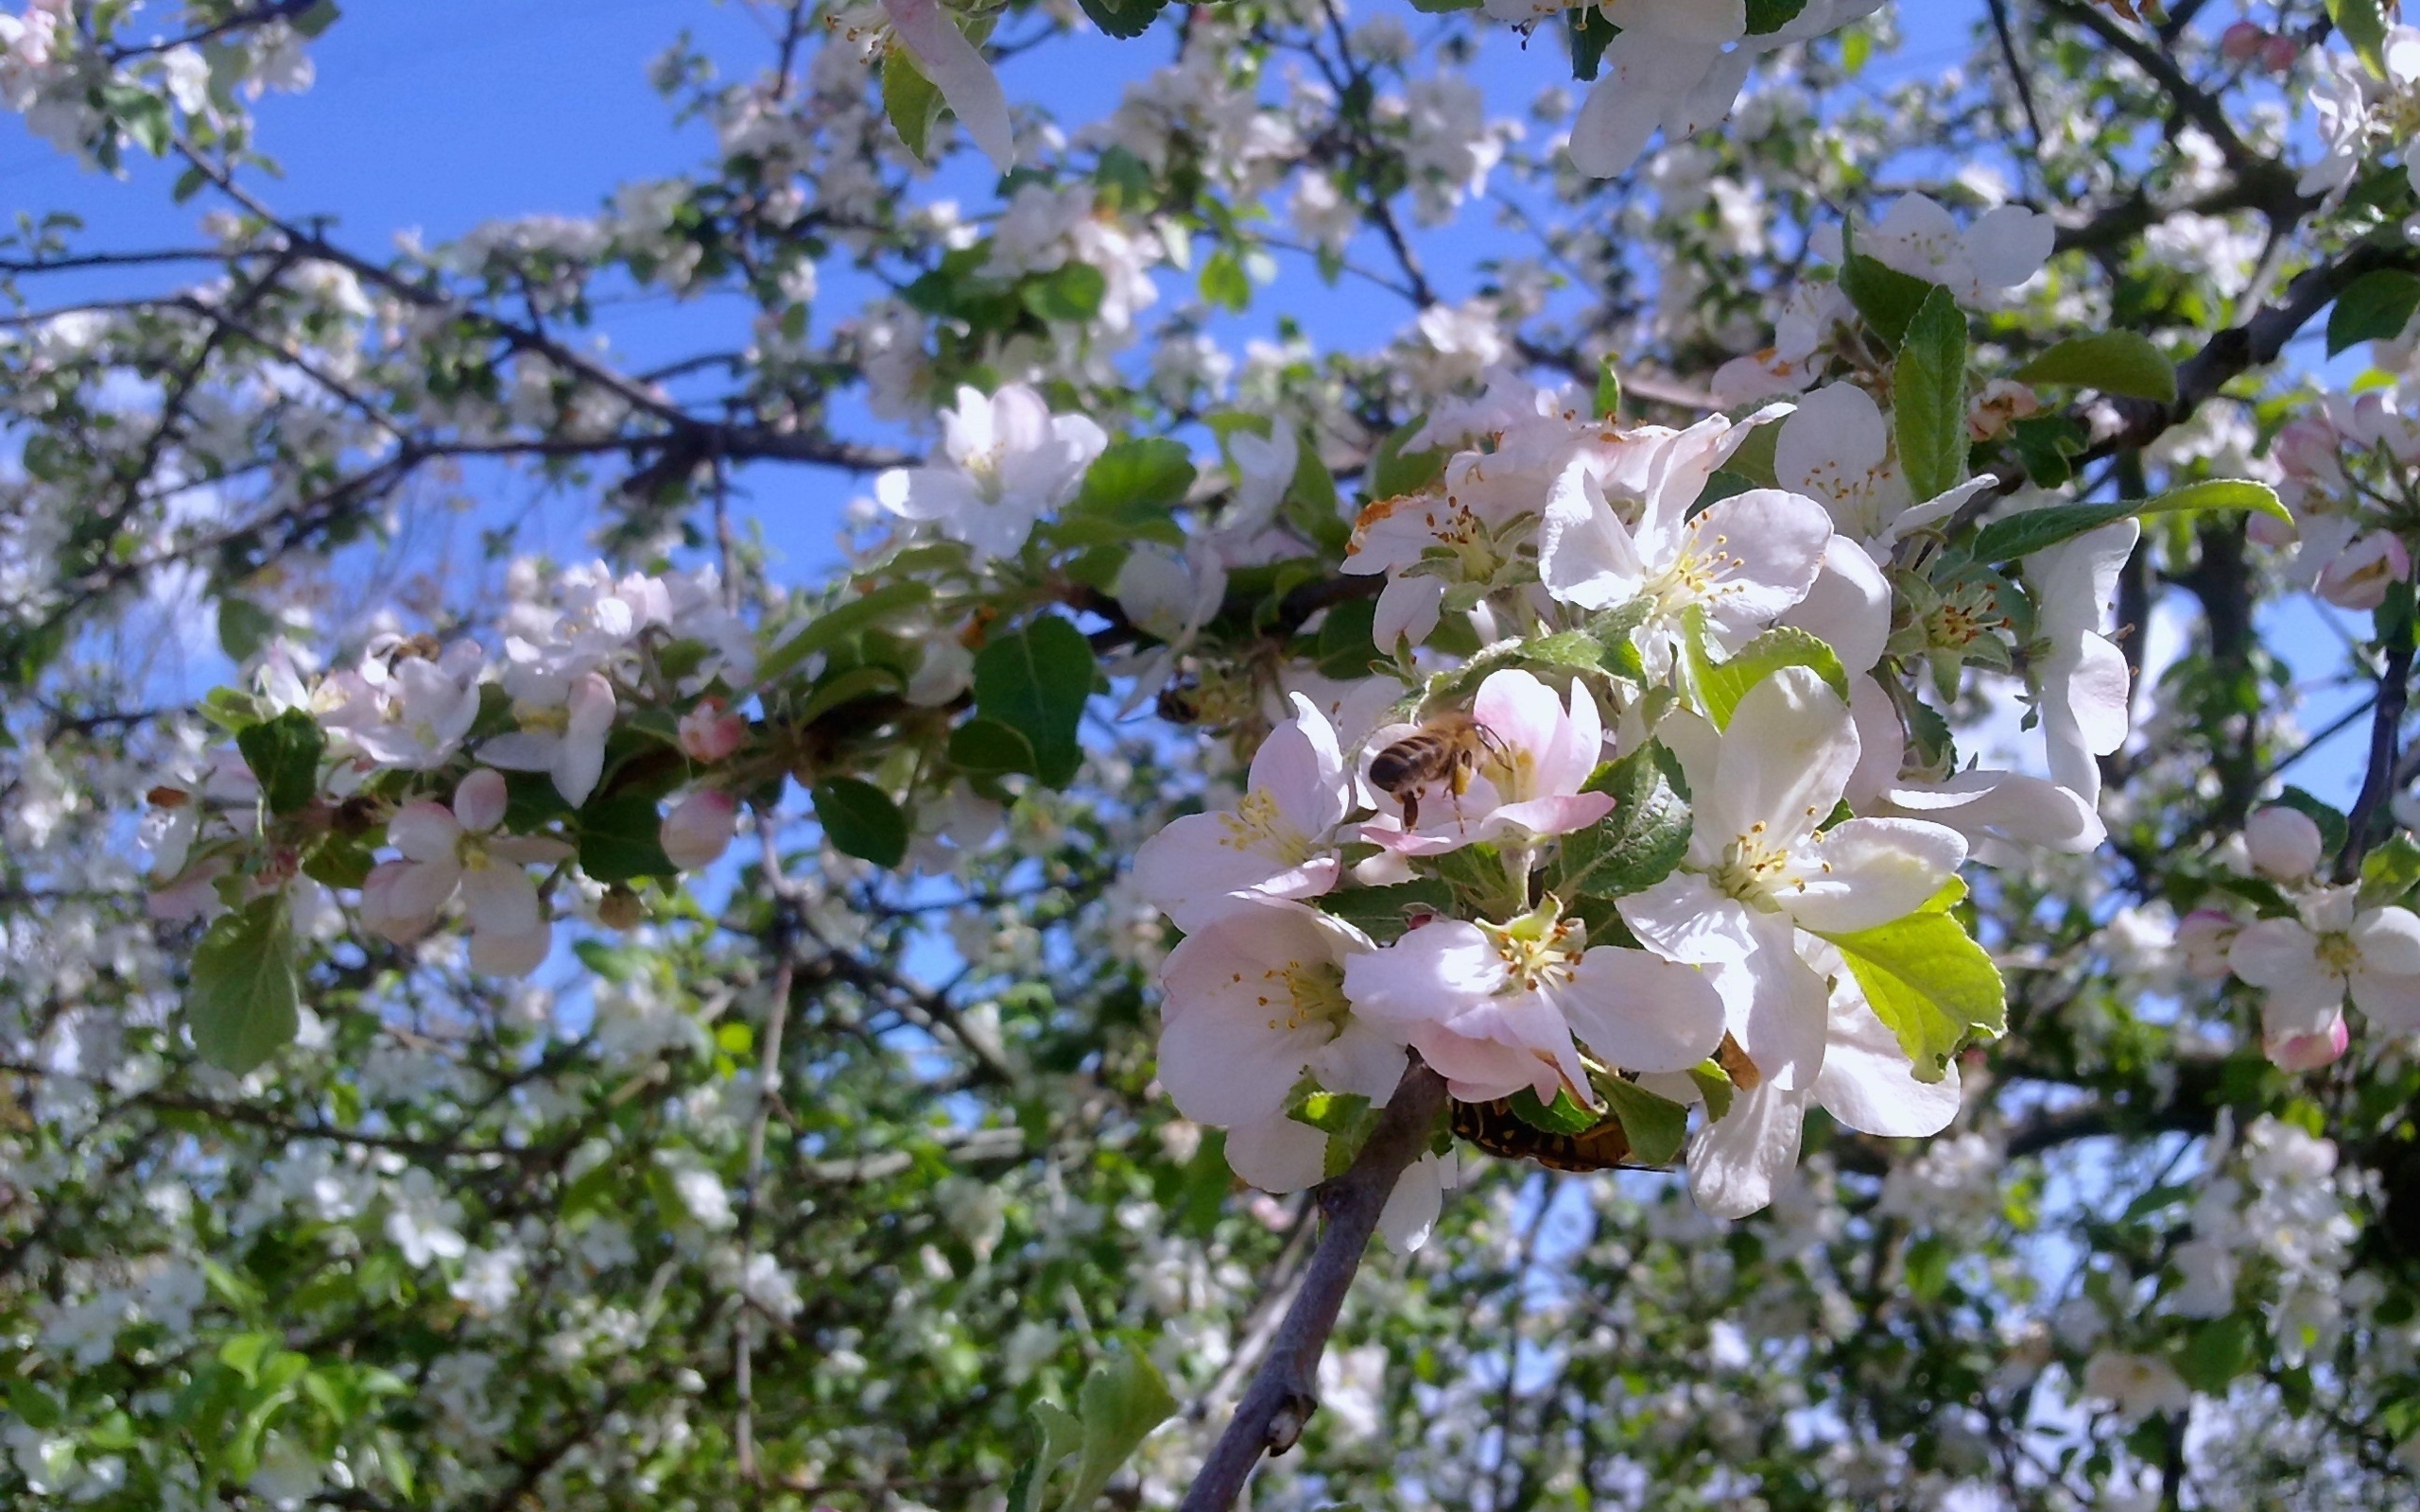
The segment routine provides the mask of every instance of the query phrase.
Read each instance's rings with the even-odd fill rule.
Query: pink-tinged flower
[[[907,46],[924,76],[932,82],[979,147],[1004,174],[1016,164],[1016,147],[1005,93],[994,70],[958,26],[951,12],[935,0],[881,0],[898,40]]]
[[[363,885],[362,921],[392,940],[406,943],[424,933],[458,890],[473,932],[473,961],[480,970],[512,975],[526,974],[544,959],[552,935],[538,890],[526,865],[557,863],[572,855],[571,847],[551,839],[494,834],[508,808],[506,784],[499,771],[479,767],[459,782],[451,807],[424,799],[403,806],[389,821],[387,839],[403,856],[376,867]]]
[[[1576,464],[1559,478],[1547,503],[1540,533],[1539,575],[1550,596],[1595,611],[1643,599],[1650,610],[1634,635],[1649,675],[1661,678],[1672,664],[1689,609],[1702,610],[1713,633],[1726,648],[1737,646],[1806,597],[1822,567],[1833,523],[1820,503],[1779,490],[1754,490],[1726,498],[1691,516],[1692,501],[1673,490],[1658,490],[1646,500],[1634,522],[1624,522],[1582,466]]]
[[[1905,817],[1943,824],[1966,837],[1971,859],[1989,866],[2020,865],[2033,852],[2088,853],[2105,839],[2105,828],[2095,811],[2075,793],[2044,779],[2003,770],[1971,767],[1939,781],[1914,781],[1899,775],[1907,737],[1890,695],[1869,675],[1853,678],[1851,708],[1861,743],[1860,758],[1843,795],[1856,812],[1869,817]]]
[[[2097,809],[2100,786],[2100,758],[2124,743],[2130,725],[2130,678],[2122,652],[2101,630],[2114,614],[2118,575],[2139,539],[2140,522],[2128,518],[2027,558],[2026,574],[2035,590],[2038,633],[2049,651],[2035,662],[2041,720],[2051,778]]]
[[[2322,600],[2342,609],[2364,611],[2377,609],[2393,585],[2411,579],[2411,555],[2399,537],[2390,530],[2372,530],[2359,537],[2320,572],[2313,590]]]
[[[2324,837],[2314,819],[2300,811],[2282,804],[2266,806],[2253,813],[2244,829],[2245,854],[2255,870],[2275,882],[2293,883],[2309,878],[2321,861],[2325,847]]]
[[[1601,719],[1592,696],[1575,681],[1567,704],[1530,672],[1510,669],[1494,673],[1482,683],[1473,704],[1475,764],[1467,790],[1457,798],[1433,798],[1420,804],[1421,827],[1408,833],[1401,825],[1400,804],[1392,795],[1379,795],[1382,818],[1361,826],[1361,837],[1405,855],[1436,855],[1479,842],[1565,833],[1593,824],[1611,811],[1615,801],[1609,795],[1582,792],[1602,757]],[[1411,727],[1388,727],[1374,733],[1368,746],[1373,756],[1411,733]]]
[[[2292,1073],[2300,1073],[2320,1069],[2339,1059],[2349,1046],[2349,1028],[2340,1012],[2326,1026],[2317,1032],[2264,1038],[2264,1054],[2277,1068]]]
[[[1410,931],[1392,945],[1347,962],[1343,989],[1357,1010],[1402,1034],[1465,1100],[1490,1100],[1528,1087],[1547,1102],[1565,1088],[1585,1106],[1597,1101],[1573,1040],[1575,1032],[1601,1060],[1622,1069],[1650,1073],[1682,1071],[1710,1057],[1722,1037],[1723,1003],[1701,971],[1642,951],[1586,945],[1584,928],[1548,909],[1499,925],[1442,919]]]
[[[566,703],[551,708],[515,707],[524,728],[485,742],[478,753],[481,759],[505,770],[548,772],[561,797],[575,808],[585,802],[602,775],[606,742],[618,708],[611,682],[601,674],[590,671],[570,681]]]
[[[2263,1005],[2264,1040],[2273,1042],[2328,1033],[2347,997],[2380,1027],[2398,1033],[2420,1027],[2420,917],[2397,905],[2357,911],[2354,886],[2315,888],[2299,901],[2297,917],[2259,919],[2244,926],[2227,951],[2234,974],[2266,990]]]
[[[1075,498],[1087,467],[1106,450],[1107,436],[1094,421],[1079,415],[1053,415],[1041,396],[1026,386],[1010,384],[989,398],[971,387],[960,387],[956,410],[942,411],[942,458],[920,467],[888,471],[876,478],[875,494],[882,507],[907,519],[933,524],[944,535],[966,543],[978,559],[1012,555],[1023,546],[1039,518]]]
[[[1617,905],[1638,937],[1668,957],[1708,966],[1728,1005],[1731,1032],[1769,1082],[1785,1091],[1808,1088],[1823,1064],[1826,1020],[1824,982],[1801,957],[1797,931],[1842,935],[1882,926],[1911,913],[1935,895],[1966,858],[1966,842],[1955,830],[1922,820],[1857,818],[1819,831],[1837,807],[1861,750],[1848,707],[1811,669],[1787,666],[1744,695],[1721,736],[1693,716],[1676,716],[1664,727],[1689,780],[1695,813],[1685,869]]]
[[[709,764],[722,761],[735,752],[745,741],[749,725],[744,716],[729,709],[719,697],[708,696],[679,719],[678,736],[683,751],[693,760]]]
[[[1181,1112],[1202,1123],[1222,1126],[1251,1126],[1282,1115],[1292,1089],[1308,1073],[1326,1090],[1387,1100],[1404,1072],[1407,1057],[1401,1036],[1353,1010],[1343,988],[1350,964],[1373,947],[1359,932],[1300,904],[1279,902],[1228,913],[1180,941],[1161,967],[1164,1018],[1159,1049],[1159,1078]]]
[[[2247,62],[2256,58],[2267,44],[2272,34],[2265,28],[2248,20],[2239,20],[2223,28],[2220,41],[2220,51],[2229,61]]]
[[[1143,844],[1134,859],[1134,878],[1141,892],[1183,929],[1196,930],[1232,908],[1261,901],[1315,897],[1334,887],[1340,872],[1333,833],[1351,805],[1352,787],[1331,726],[1307,698],[1292,696],[1295,717],[1272,731],[1253,757],[1246,794],[1234,810],[1181,817]]]
[[[685,871],[703,870],[721,857],[735,835],[737,817],[737,802],[730,793],[705,788],[684,797],[660,823],[659,843],[675,867]]]

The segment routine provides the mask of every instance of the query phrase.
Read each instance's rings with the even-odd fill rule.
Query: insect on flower
[[[1400,802],[1406,831],[1417,828],[1421,793],[1443,782],[1457,800],[1467,791],[1483,755],[1502,751],[1502,742],[1487,727],[1468,713],[1455,713],[1434,719],[1379,751],[1370,763],[1370,782]]]
[[[1509,1098],[1478,1103],[1454,1102],[1449,1112],[1453,1132],[1486,1152],[1507,1159],[1528,1159],[1552,1170],[1583,1173],[1617,1168],[1652,1168],[1636,1159],[1621,1122],[1612,1115],[1576,1134],[1558,1134],[1539,1128],[1519,1117]]]

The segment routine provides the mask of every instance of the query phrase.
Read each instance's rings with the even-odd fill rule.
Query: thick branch
[[[1444,1081],[1417,1060],[1407,1070],[1374,1133],[1345,1174],[1319,1189],[1320,1205],[1328,1224],[1271,1348],[1181,1507],[1181,1512],[1221,1512],[1231,1507],[1263,1453],[1282,1453],[1295,1444],[1317,1403],[1317,1366],[1382,1211],[1402,1176],[1426,1149],[1446,1100]]]
[[[2364,782],[2348,819],[2346,841],[2336,868],[2340,884],[2356,880],[2394,786],[2399,761],[2400,727],[2406,711],[2414,657],[2413,628],[2407,619],[2387,648],[2374,708],[2371,740]]]

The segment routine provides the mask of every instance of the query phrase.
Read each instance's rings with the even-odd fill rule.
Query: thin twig
[[[1376,1127],[1346,1173],[1319,1189],[1320,1204],[1328,1225],[1271,1348],[1183,1503],[1179,1512],[1226,1512],[1264,1454],[1281,1453],[1294,1446],[1317,1403],[1317,1366],[1379,1217],[1402,1175],[1426,1150],[1446,1101],[1445,1082],[1437,1074],[1415,1060],[1399,1083]]]

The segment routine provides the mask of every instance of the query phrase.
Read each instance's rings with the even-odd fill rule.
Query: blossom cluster
[[[2411,484],[2415,463],[2420,463],[2420,421],[2407,412],[2414,398],[2406,387],[2354,395],[2332,393],[2281,428],[2271,452],[2280,471],[2279,495],[2294,515],[2292,528],[2267,518],[2253,527],[2257,540],[2290,552],[2290,581],[2330,604],[2352,610],[2376,610],[2395,586],[2411,582],[2414,520],[2420,513]]]

